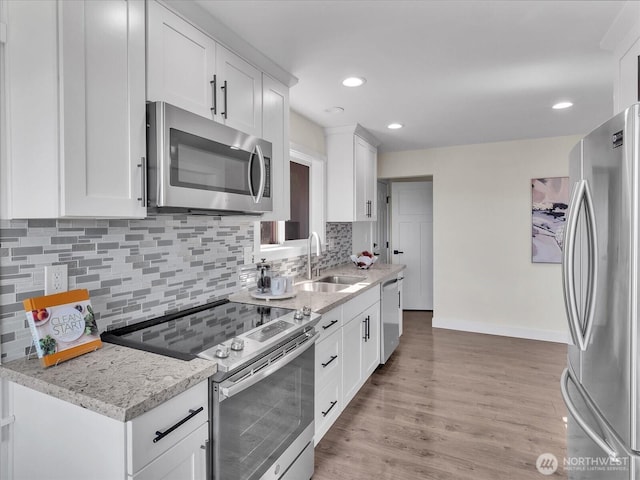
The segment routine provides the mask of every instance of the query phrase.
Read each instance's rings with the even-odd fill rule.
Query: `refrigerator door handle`
[[[598,247],[594,205],[588,182],[584,179],[577,182],[572,192],[565,233],[563,253],[563,281],[565,304],[571,336],[574,343],[583,351],[587,350],[591,334],[595,310],[598,270]],[[583,204],[585,205],[587,230],[588,252],[587,303],[585,313],[584,328],[580,323],[576,294],[576,289],[574,273],[574,256],[576,245],[577,229],[580,209]]]
[[[618,459],[619,455],[598,433],[593,430],[579,413],[578,410],[569,396],[568,387],[569,378],[579,388],[576,381],[571,374],[568,368],[565,368],[561,377],[561,393],[568,410],[576,422],[589,438],[595,443],[612,459]]]

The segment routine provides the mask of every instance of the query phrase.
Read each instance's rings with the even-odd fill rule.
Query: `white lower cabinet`
[[[10,383],[11,403],[14,407],[13,442],[13,479],[18,480],[39,478],[73,480],[99,479],[110,480],[161,480],[206,480],[209,431],[208,382],[204,381],[175,397],[128,422],[122,422],[70,403],[16,384]]]
[[[350,401],[379,364],[380,346],[380,289],[371,288],[339,307],[323,315],[316,328],[321,334],[315,349],[316,366],[315,371],[315,428],[314,445],[318,443],[333,424]]]
[[[352,319],[343,326],[343,345],[348,346],[345,350],[345,356],[343,365],[343,396],[346,404],[354,397],[361,385],[363,372],[362,365],[362,345],[363,325],[359,319]]]
[[[128,479],[135,480],[206,480],[206,470],[208,450],[207,446],[209,437],[208,424],[205,424],[172,447],[165,453]]]
[[[346,321],[343,328],[343,342],[345,353],[343,373],[343,394],[345,406],[351,400],[379,364],[380,352],[380,310],[379,291],[375,288],[375,297],[369,296],[369,300],[374,300],[372,305],[365,301],[366,307],[360,301],[357,306],[364,309]]]

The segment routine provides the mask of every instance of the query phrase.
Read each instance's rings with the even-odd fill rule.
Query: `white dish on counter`
[[[278,300],[292,298],[296,296],[296,291],[286,292],[282,294],[276,295],[269,292],[264,293],[260,293],[255,290],[250,291],[250,295],[252,298],[264,300]]]

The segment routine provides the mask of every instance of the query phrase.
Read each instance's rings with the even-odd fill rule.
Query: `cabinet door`
[[[216,52],[217,96],[218,114],[216,118],[222,122],[245,133],[259,137],[262,137],[262,76],[260,71],[230,51],[218,44]]]
[[[354,188],[355,192],[354,205],[354,213],[356,221],[368,221],[368,196],[370,190],[367,186],[370,174],[370,169],[368,165],[369,159],[369,144],[359,137],[355,136],[354,141],[355,164],[354,167]]]
[[[207,457],[209,453],[208,442],[208,422],[207,422],[137,473],[127,478],[133,480],[207,480]]]
[[[102,1],[70,1],[61,3],[60,25],[61,29],[61,68],[60,79],[62,86],[61,144],[63,153],[61,175],[62,216],[106,217],[145,217],[147,208],[143,205],[143,158],[145,154],[146,123],[144,99],[145,83],[145,25],[144,0],[106,0]]]
[[[364,379],[368,378],[379,365],[380,353],[380,304],[379,302],[369,307],[362,315],[367,319],[367,338],[364,340],[362,352],[362,365],[363,371],[362,375]]]
[[[354,208],[355,221],[375,221],[377,217],[377,149],[361,138],[355,135],[354,140],[354,187],[355,191]]]
[[[148,8],[147,101],[164,101],[207,118],[213,118],[214,87],[213,83],[216,63],[216,44],[214,40],[155,1],[149,1]]]
[[[354,397],[361,385],[363,368],[362,367],[362,350],[364,331],[364,317],[359,315],[343,327],[343,393],[344,397],[343,406],[346,406],[350,400]]]
[[[324,435],[339,416],[342,410],[342,397],[341,393],[342,387],[340,377],[335,377],[326,382],[320,390],[316,391],[315,396],[315,409],[314,432],[314,445],[317,445]]]
[[[640,101],[639,73],[640,67],[640,39],[638,39],[619,61],[619,81],[620,83],[619,90],[618,111],[622,111],[635,103]]]
[[[369,203],[368,220],[373,221],[377,221],[377,148],[371,145],[367,144],[367,171],[365,187],[365,195],[366,199]]]
[[[289,90],[286,86],[266,75],[263,75],[262,88],[263,107],[262,112],[262,124],[263,138],[272,144],[271,172],[273,211],[263,215],[261,221],[286,220],[290,219],[290,179],[289,156]]]
[[[320,342],[316,344],[315,351],[315,376],[316,392],[326,384],[330,380],[334,378],[340,378],[342,375],[342,357],[343,353],[342,344],[342,337],[339,331],[337,331]]]

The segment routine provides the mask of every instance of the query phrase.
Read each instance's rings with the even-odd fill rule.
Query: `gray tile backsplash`
[[[68,267],[69,289],[88,288],[101,331],[116,326],[137,322],[183,308],[223,298],[245,286],[252,285],[255,279],[255,268],[251,265],[244,266],[244,249],[253,245],[253,222],[248,220],[229,225],[213,217],[185,215],[167,216],[163,215],[140,220],[0,220],[0,339],[3,362],[23,357],[30,349],[31,337],[21,303],[23,299],[44,294],[44,266],[65,263]],[[344,263],[351,253],[351,223],[328,223],[326,229],[327,248],[320,261],[320,267],[326,268]],[[306,268],[306,255],[274,262],[274,269],[283,273],[302,274]]]

